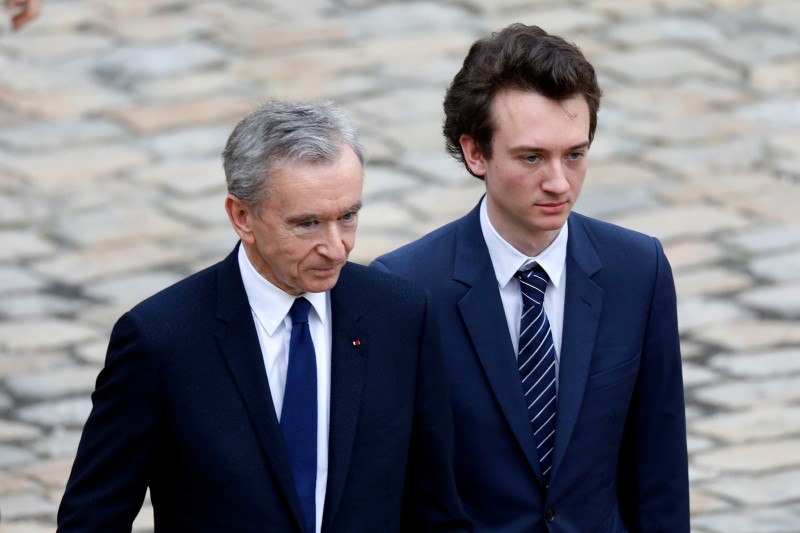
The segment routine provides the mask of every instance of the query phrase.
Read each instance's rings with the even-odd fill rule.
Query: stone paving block
[[[753,85],[760,90],[775,92],[787,92],[800,90],[800,59],[793,59],[784,61],[758,65],[754,66],[751,73]]]
[[[750,135],[745,137],[711,142],[700,145],[694,144],[687,146],[668,145],[661,147],[651,147],[643,152],[642,157],[644,161],[653,164],[690,176],[699,168],[703,169],[701,176],[707,178],[709,174],[716,175],[723,173],[737,173],[754,168],[766,157],[763,144]]]
[[[391,128],[387,129],[384,134],[396,148],[395,155],[402,159],[403,154],[411,154],[415,156],[427,157],[433,154],[438,155],[443,152],[443,143],[439,126],[437,120],[430,119],[430,121],[417,121],[404,124],[393,124]]]
[[[730,350],[745,350],[760,349],[800,343],[800,330],[797,326],[796,321],[790,321],[745,319],[745,320],[734,319],[724,323],[709,324],[691,332],[695,339],[714,344]]]
[[[691,488],[690,493],[690,507],[693,517],[700,513],[705,513],[719,511],[727,511],[732,507],[730,503],[705,491],[695,488]],[[692,532],[697,533],[705,530],[698,530],[695,526],[694,520],[692,520]]]
[[[800,251],[791,251],[787,253],[783,253],[757,258],[750,262],[750,270],[755,274],[764,278],[778,282],[789,281],[800,279]]]
[[[746,274],[724,267],[712,266],[704,268],[683,271],[675,274],[676,289],[679,299],[687,296],[732,294],[753,285],[753,280]]]
[[[767,406],[758,408],[752,408],[745,411],[726,413],[716,413],[705,418],[693,420],[688,426],[691,432],[732,443],[742,443],[756,441],[770,441],[777,438],[783,438],[800,433],[800,410],[793,406]]]
[[[725,237],[723,241],[753,254],[762,254],[766,252],[775,252],[783,249],[800,248],[800,223],[785,223],[783,224],[767,224]]]
[[[88,417],[92,406],[90,396],[82,395],[78,398],[44,402],[26,406],[18,409],[17,413],[19,418],[24,421],[51,426],[74,428],[82,427]]]
[[[706,46],[712,43],[718,43],[726,40],[722,30],[708,21],[687,17],[665,17],[656,19],[639,19],[619,25],[615,25],[608,34],[609,38],[624,46],[635,47],[664,43],[697,43]]]
[[[93,367],[69,367],[65,368],[55,368],[28,374],[20,374],[6,378],[6,386],[13,395],[24,400],[47,400],[69,395],[87,394],[94,390],[95,382],[97,375],[97,369]]]
[[[691,462],[703,467],[726,472],[754,473],[800,466],[800,439],[763,443],[756,443],[724,447],[713,450],[696,453]]]
[[[49,526],[38,521],[22,520],[9,522],[5,521],[0,527],[0,532],[5,533],[52,533],[53,529],[53,525]]]
[[[29,492],[33,492],[38,488],[36,484],[29,480],[15,473],[0,470],[0,497],[18,493]],[[5,509],[0,506],[0,514],[4,514]],[[0,529],[4,533],[5,533],[5,529]]]
[[[2,353],[2,357],[0,357],[0,380],[21,373],[28,373],[52,367],[61,364],[69,364],[72,362],[65,351],[62,348],[59,352],[43,350],[14,353]],[[2,399],[5,395],[0,395],[0,406],[2,403]]]
[[[735,70],[729,68],[722,63],[714,60],[705,54],[671,46],[659,46],[648,49],[644,48],[637,48],[630,52],[617,52],[596,59],[593,64],[599,71],[611,73],[621,79],[636,83],[665,83],[670,81],[692,79],[701,79],[731,82],[736,81],[738,74]]]
[[[206,96],[220,93],[227,94],[242,94],[251,89],[254,93],[254,99],[263,98],[262,94],[250,86],[247,80],[229,72],[216,70],[214,71],[202,71],[173,76],[162,79],[150,80],[139,83],[136,88],[136,93],[147,101],[157,102],[167,100],[174,101],[179,99]]]
[[[665,252],[673,270],[677,276],[681,269],[688,269],[699,266],[713,263],[725,257],[725,250],[719,244],[703,239],[690,238],[682,241],[673,241],[665,246]]]
[[[797,26],[793,23],[800,19],[800,5],[796,2],[789,0],[779,0],[763,4],[759,7],[758,17],[766,22],[780,26],[788,30],[796,30]]]
[[[690,237],[709,236],[718,232],[744,229],[751,225],[751,221],[731,210],[723,209],[709,205],[699,205],[695,206],[666,207],[643,210],[609,217],[611,222],[666,240],[681,237]]]
[[[94,70],[101,79],[115,86],[124,87],[149,79],[157,79],[199,70],[209,69],[224,64],[227,59],[225,53],[220,49],[205,42],[174,42],[154,44],[132,44],[114,47],[96,60]]]
[[[616,213],[626,213],[631,211],[652,209],[660,207],[660,203],[649,188],[642,186],[635,187],[631,186],[622,188],[609,188],[601,189],[589,186],[584,188],[574,208],[578,212],[595,218],[606,219]]]
[[[47,121],[41,120],[32,121],[16,127],[0,129],[0,145],[9,147],[16,151],[26,151],[41,157],[43,149],[62,148],[69,145],[73,151],[74,146],[99,142],[122,139],[125,135],[124,129],[117,124],[109,121],[97,118],[88,119]]]
[[[94,338],[97,334],[97,330],[71,320],[63,320],[52,318],[41,319],[9,322],[9,321],[0,322],[0,353],[4,349],[13,351],[18,350],[26,350],[59,348],[69,344]]]
[[[751,533],[755,532],[764,533],[797,533],[798,514],[787,509],[769,508],[750,508],[743,510],[726,510],[722,512],[692,517],[692,532],[698,526],[712,533]]]
[[[742,293],[738,296],[738,300],[744,304],[764,312],[783,317],[792,318],[800,318],[800,282],[793,282],[756,288]]]
[[[694,391],[695,398],[706,403],[729,409],[764,408],[800,400],[800,376],[757,381],[751,380],[747,381],[729,380],[717,385],[709,385],[699,388]]]
[[[134,146],[115,144],[86,147],[80,150],[67,149],[49,152],[46,158],[35,154],[17,155],[11,160],[14,167],[36,183],[37,188],[45,192],[54,192],[82,185],[97,185],[95,182],[101,179],[108,179],[112,176],[136,166],[149,162],[150,156],[142,149]]]
[[[174,219],[163,215],[156,208],[140,206],[122,206],[114,210],[101,209],[78,213],[68,218],[60,220],[54,229],[55,233],[66,241],[71,241],[82,247],[103,247],[183,235],[191,231],[189,226]]]
[[[78,251],[61,253],[57,258],[37,262],[33,264],[32,271],[68,284],[79,284],[96,279],[133,271],[166,266],[180,263],[186,259],[184,254],[167,246],[161,246],[151,240],[143,242],[123,242],[116,245],[91,246]]]
[[[38,461],[34,464],[23,466],[16,469],[20,473],[50,488],[63,490],[67,483],[74,459],[69,457],[68,459],[61,459]]]
[[[456,5],[449,5],[445,3],[429,0],[411,3],[383,2],[373,7],[350,13],[347,21],[354,37],[361,38],[372,36],[397,34],[403,35],[429,29],[437,30],[441,26],[440,21],[447,20],[450,27],[474,27],[478,24],[474,18],[469,16],[469,12]],[[477,27],[484,31],[483,26],[479,25]]]
[[[28,269],[15,266],[0,265],[0,293],[32,291],[40,289],[44,284],[41,278],[32,274]]]
[[[179,281],[186,276],[175,272],[165,271],[148,272],[136,273],[108,279],[92,284],[87,290],[88,294],[95,298],[131,307],[142,300]]]
[[[385,201],[385,203],[392,202],[401,194],[415,189],[421,186],[422,179],[403,169],[375,164],[366,167],[363,188],[363,200],[366,205],[370,203]],[[361,222],[358,227],[363,228]]]
[[[752,316],[751,312],[736,305],[723,298],[699,297],[686,297],[678,300],[678,319],[681,332],[692,334],[696,331],[715,325],[723,329],[728,322],[747,319]]]
[[[711,491],[725,497],[731,498],[743,505],[774,505],[784,502],[788,502],[800,498],[800,470],[794,469],[761,476],[735,477],[730,477],[723,480],[708,483],[703,486]]]
[[[660,175],[652,169],[637,162],[613,160],[609,161],[594,161],[593,157],[593,150],[590,154],[590,163],[584,188],[595,187],[599,188],[610,187],[639,186],[660,180]]]
[[[27,319],[52,315],[60,316],[73,315],[87,303],[75,298],[65,298],[60,296],[40,293],[31,293],[29,294],[18,294],[5,296],[0,301],[0,313],[4,318],[12,320]]]
[[[384,123],[401,125],[406,122],[428,121],[436,132],[441,136],[441,117],[442,113],[441,102],[443,91],[437,88],[421,87],[417,88],[405,88],[387,93],[351,104],[348,108],[352,113],[370,117],[373,121],[377,120]]]
[[[158,44],[172,40],[177,35],[185,36],[186,39],[198,38],[205,34],[212,33],[214,29],[213,22],[206,20],[199,20],[184,16],[180,13],[170,14],[162,12],[147,16],[125,16],[125,24],[117,24],[111,21],[103,25],[103,30],[123,40],[151,44]]]
[[[142,105],[116,109],[108,113],[110,117],[117,119],[134,131],[141,134],[148,134],[160,131],[189,126],[200,126],[208,124],[223,123],[229,124],[231,129],[239,119],[255,109],[255,104],[251,99],[221,95],[217,96],[202,97],[195,100],[190,100]]]
[[[5,443],[26,440],[34,439],[41,436],[42,432],[38,427],[28,424],[21,423],[8,420],[0,419],[0,443]]]
[[[21,446],[8,444],[0,444],[0,468],[7,468],[31,462],[36,457],[33,453]]]
[[[0,230],[0,262],[7,262],[13,259],[43,257],[51,254],[57,249],[52,242],[44,238],[36,232],[25,230]]]
[[[35,63],[52,63],[69,56],[86,54],[90,55],[103,51],[109,47],[111,43],[108,37],[99,34],[58,32],[60,33],[49,33],[36,35],[32,34],[23,36],[19,41],[11,41],[7,44],[20,57]]]
[[[81,431],[77,430],[68,430],[58,427],[44,438],[38,440],[32,446],[33,451],[41,458],[54,459],[67,459],[71,462],[74,460],[81,435]]]
[[[768,191],[760,192],[756,195],[740,196],[726,201],[727,204],[743,213],[755,215],[768,222],[781,223],[797,223],[800,219],[800,214],[797,209],[800,202],[800,191],[797,187],[787,183],[773,187]]]
[[[108,339],[102,338],[91,342],[82,343],[74,347],[75,354],[83,361],[97,367],[102,366],[105,361],[105,358],[108,345]],[[110,327],[112,321],[116,320],[118,317],[115,316],[107,321]]]
[[[220,157],[212,158],[211,157],[187,160],[178,160],[158,163],[148,167],[139,169],[131,176],[132,180],[151,188],[164,189],[179,196],[191,196],[213,192],[219,193],[219,208],[224,210],[224,200],[226,193],[225,177]]]
[[[665,183],[658,188],[659,195],[673,203],[686,205],[697,204],[720,204],[734,208],[743,212],[751,212],[755,214],[761,214],[764,210],[747,209],[750,203],[747,199],[759,198],[765,189],[770,190],[774,188],[783,191],[788,191],[789,187],[777,177],[766,172],[754,172],[747,169],[742,171],[732,170],[726,170],[721,172],[717,169],[699,166],[686,172],[680,171],[689,180],[680,182]],[[767,218],[773,218],[770,213]]]
[[[601,27],[608,20],[602,14],[586,9],[577,11],[572,9],[562,7],[558,4],[551,3],[541,7],[534,5],[526,6],[522,4],[518,8],[496,13],[490,20],[492,24],[487,30],[492,31],[497,31],[510,24],[518,22],[538,25],[549,33],[557,35],[575,35],[583,32],[589,33],[594,29]]]
[[[793,346],[787,348],[771,350],[759,350],[754,352],[732,353],[724,353],[712,357],[708,364],[714,368],[740,377],[753,377],[776,376],[800,373],[800,347]]]
[[[225,227],[231,227],[224,205],[226,195],[217,193],[191,198],[185,198],[165,199],[164,204],[164,212],[176,219],[196,228],[206,227],[214,225]]]
[[[760,125],[765,131],[771,128],[780,129],[796,128],[800,126],[800,97],[787,98],[774,98],[767,101],[758,102],[747,106],[743,106],[737,110],[737,114]]]
[[[282,53],[278,52],[265,56],[258,56],[254,58],[236,58],[230,61],[230,69],[234,74],[239,75],[256,82],[269,85],[278,82],[297,80],[304,80],[310,77],[339,77],[348,72],[377,66],[377,64],[359,56],[355,51],[355,45],[344,47],[330,48],[319,50],[293,50]]]
[[[32,491],[8,496],[0,496],[0,510],[2,510],[3,526],[3,533],[7,533],[7,531],[18,531],[21,533],[28,533],[27,526],[14,530],[12,525],[14,521],[26,518],[36,517],[38,515],[51,514],[56,515],[58,504],[42,496],[38,493]],[[6,522],[11,522],[12,524],[6,525]]]
[[[129,104],[130,99],[118,91],[106,89],[96,84],[86,81],[76,81],[70,80],[70,83],[58,84],[57,89],[51,86],[39,92],[28,92],[23,89],[17,89],[15,97],[15,105],[23,112],[41,119],[68,120],[77,120],[84,116],[118,106]]]
[[[687,387],[691,387],[718,381],[720,376],[717,373],[702,366],[688,362],[684,362],[682,367],[684,386]]]
[[[181,159],[215,156],[219,157],[233,128],[218,126],[207,126],[205,127],[194,127],[158,134],[144,139],[145,144],[162,160]]]
[[[402,161],[400,167],[424,179],[426,183],[434,183],[445,185],[459,186],[479,180],[469,174],[464,166],[444,151],[444,142],[442,139],[442,153],[433,153]],[[367,181],[372,173],[368,165],[367,170]],[[420,186],[419,181],[415,186]]]

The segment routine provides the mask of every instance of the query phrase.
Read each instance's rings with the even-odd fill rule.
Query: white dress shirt
[[[544,299],[544,306],[550,325],[555,349],[556,369],[557,378],[559,371],[561,342],[563,327],[566,280],[566,250],[568,238],[568,224],[565,223],[555,240],[543,251],[535,257],[528,257],[520,252],[503,238],[494,228],[489,218],[484,196],[480,209],[481,228],[494,269],[512,343],[515,353],[518,352],[519,331],[522,307],[522,298],[519,283],[514,274],[518,271],[529,268],[535,263],[540,265],[550,277]]]
[[[262,353],[273,403],[279,421],[280,420],[285,390],[292,323],[288,314],[295,298],[269,282],[255,270],[246,254],[244,247],[240,245],[238,256],[240,271],[251,309]],[[316,507],[316,531],[320,533],[326,491],[328,467],[328,445],[330,410],[330,369],[332,336],[330,299],[329,292],[307,293],[302,294],[311,304],[309,315],[309,326],[316,355],[318,416],[317,425],[317,468],[315,501]]]

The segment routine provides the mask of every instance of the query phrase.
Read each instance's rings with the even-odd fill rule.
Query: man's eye
[[[347,213],[346,213],[340,217],[340,220],[347,222],[353,221],[356,217],[356,213],[354,212],[349,212]]]
[[[316,222],[317,221],[306,221],[299,223],[298,226],[303,229],[311,229],[315,226]]]
[[[569,154],[568,157],[571,160],[578,160],[580,159],[585,155],[581,152],[576,152]]]
[[[529,156],[524,156],[523,159],[524,161],[530,163],[534,163],[542,159],[539,155],[527,155]]]

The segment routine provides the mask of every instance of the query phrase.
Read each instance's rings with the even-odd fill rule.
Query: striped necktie
[[[521,379],[545,486],[549,487],[556,423],[556,369],[555,352],[549,322],[543,306],[544,296],[548,281],[548,277],[541,266],[537,265],[530,270],[517,272],[515,276],[519,279],[522,296],[522,312],[521,316],[518,361]]]

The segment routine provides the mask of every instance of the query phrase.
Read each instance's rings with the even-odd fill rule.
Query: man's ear
[[[466,163],[473,175],[480,177],[485,176],[486,172],[487,163],[476,141],[469,135],[464,134],[460,136],[459,141],[464,157]]]
[[[250,210],[241,200],[234,196],[229,194],[226,198],[225,203],[225,208],[234,230],[243,242],[247,244],[253,244],[255,239],[251,225],[251,217],[253,216]]]

